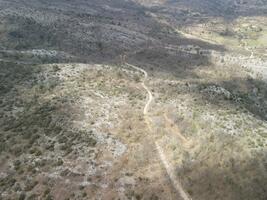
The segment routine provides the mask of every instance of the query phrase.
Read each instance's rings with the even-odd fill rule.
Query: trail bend
[[[138,71],[139,71],[144,74],[144,78],[142,82],[142,86],[146,91],[148,95],[148,99],[143,110],[143,113],[146,117],[148,114],[149,108],[154,98],[151,91],[149,89],[146,85],[145,83],[148,77],[148,73],[144,70],[140,68],[130,64],[126,63],[126,65],[135,69]]]
[[[170,179],[171,183],[177,194],[184,200],[192,200],[192,199],[183,188],[176,175],[175,169],[170,165],[164,153],[162,148],[160,146],[158,141],[155,141],[155,144],[160,160],[166,171],[169,179]],[[145,119],[146,123],[148,127],[151,132],[153,131],[150,118],[148,114],[149,109],[152,102],[154,98],[151,91],[150,90],[146,85],[145,83],[148,78],[148,74],[145,70],[133,65],[132,65],[128,63],[124,63],[127,64],[125,65],[139,71],[144,74],[144,78],[142,82],[142,86],[146,91],[148,95],[148,99],[143,110],[143,112]]]

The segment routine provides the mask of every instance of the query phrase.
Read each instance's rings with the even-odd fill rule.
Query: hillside
[[[263,200],[267,199],[267,6],[266,0],[201,0],[75,0],[0,0],[0,199],[53,199],[57,200],[74,199],[97,199],[109,200],[113,199],[188,200]]]

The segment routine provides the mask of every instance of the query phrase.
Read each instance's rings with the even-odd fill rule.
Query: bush
[[[38,181],[28,180],[27,180],[25,184],[25,191],[31,191],[38,183]]]
[[[53,72],[57,72],[61,70],[60,69],[58,65],[54,65],[53,68]]]
[[[140,77],[138,75],[134,75],[134,81],[136,82],[140,82]]]
[[[19,196],[19,200],[24,200],[26,197],[26,195],[23,191]]]

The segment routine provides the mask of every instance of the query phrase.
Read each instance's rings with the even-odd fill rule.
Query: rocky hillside
[[[200,200],[263,200],[267,199],[266,181],[267,161],[267,33],[266,0],[201,0],[49,0],[0,0],[0,199],[6,200],[11,199],[44,199],[48,200],[83,199],[108,200],[112,199],[185,200],[189,199]],[[148,90],[152,96],[148,97]],[[146,105],[147,112],[143,112]]]

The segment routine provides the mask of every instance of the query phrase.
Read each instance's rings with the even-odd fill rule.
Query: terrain
[[[0,199],[78,199],[127,199],[228,200],[267,200],[267,15],[267,0],[176,0],[79,0],[75,1],[63,0],[0,0]]]

